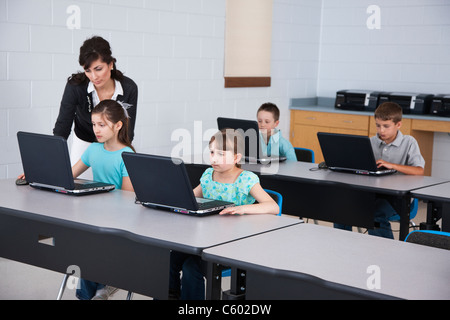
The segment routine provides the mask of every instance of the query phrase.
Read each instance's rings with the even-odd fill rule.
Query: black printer
[[[432,100],[431,109],[430,113],[433,115],[441,116],[446,117],[450,117],[450,94],[444,95],[446,94],[438,94],[440,95],[435,95]]]
[[[341,90],[336,92],[335,108],[346,110],[365,111],[374,111],[378,105],[378,99],[381,92],[365,90]]]
[[[431,103],[433,98],[433,94],[409,93],[404,93],[395,92],[391,93],[383,93],[379,95],[379,104],[386,102],[394,102],[399,104],[402,108],[404,114],[429,114],[430,112]]]

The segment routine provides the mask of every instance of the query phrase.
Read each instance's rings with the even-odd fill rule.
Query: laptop
[[[122,156],[134,189],[136,196],[136,200],[146,207],[159,209],[163,209],[178,213],[196,216],[205,216],[219,213],[223,209],[234,205],[234,203],[230,202],[195,197],[193,191],[184,162],[180,159],[162,156],[124,152]]]
[[[252,163],[258,162],[264,164],[266,164],[275,161],[281,162],[286,160],[286,156],[271,156],[263,155],[263,152],[261,150],[259,129],[257,121],[231,118],[218,117],[217,120],[219,130],[228,128],[236,130],[242,130],[242,133],[245,139],[245,154],[244,156],[245,162]]]
[[[369,136],[365,136],[341,134],[318,132],[317,134],[324,158],[327,166],[330,170],[344,172],[368,175],[373,175],[380,176],[395,173],[397,170],[389,169],[377,168],[376,162]]]
[[[105,183],[82,179],[74,179],[70,162],[67,142],[63,137],[25,132],[18,132],[17,135],[24,173],[27,181],[31,187],[72,195],[85,195],[95,193],[111,191],[115,188],[114,184]]]

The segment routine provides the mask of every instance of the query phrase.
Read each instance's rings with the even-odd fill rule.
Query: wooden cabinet
[[[294,147],[302,147],[312,149],[315,153],[315,161],[318,163],[323,161],[323,157],[317,137],[317,132],[329,132],[347,134],[364,135],[368,135],[369,121],[369,117],[356,115],[331,113],[310,111],[292,110],[291,113],[291,138],[290,140]]]
[[[290,140],[294,147],[300,147],[312,149],[315,153],[315,161],[318,163],[323,161],[323,157],[317,137],[317,132],[327,132],[349,134],[373,136],[376,134],[376,129],[374,117],[366,114],[360,115],[332,112],[301,110],[291,110],[290,135]],[[431,169],[433,149],[434,132],[450,132],[450,121],[428,120],[419,119],[403,118],[401,130],[403,134],[410,135],[414,137],[418,142],[422,155],[426,161],[425,172],[426,175],[431,175]]]

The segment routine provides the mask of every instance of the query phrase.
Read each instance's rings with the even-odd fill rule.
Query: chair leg
[[[320,224],[318,222],[318,220],[314,219],[314,224],[316,225]]]
[[[133,294],[133,292],[129,291],[128,292],[126,300],[132,300]]]
[[[68,279],[70,276],[69,274],[65,274],[62,282],[60,288],[57,298],[57,300],[61,300],[66,286],[67,284]]]

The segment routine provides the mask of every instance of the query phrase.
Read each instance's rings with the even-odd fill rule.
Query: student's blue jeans
[[[387,199],[377,198],[375,202],[374,220],[376,227],[373,229],[368,229],[369,235],[377,236],[392,239],[394,239],[389,219],[391,217],[397,213]],[[336,228],[350,231],[352,230],[352,226],[334,223],[334,227]]]
[[[169,290],[172,295],[182,300],[205,300],[205,289],[204,274],[202,264],[202,260],[199,256],[182,253],[180,252],[172,251],[170,261],[170,271]],[[182,271],[182,276],[180,282],[180,271]]]
[[[76,293],[76,297],[81,300],[91,300],[95,295],[97,290],[99,290],[105,287],[105,285],[94,282],[80,278],[79,281],[79,288],[77,288]]]

